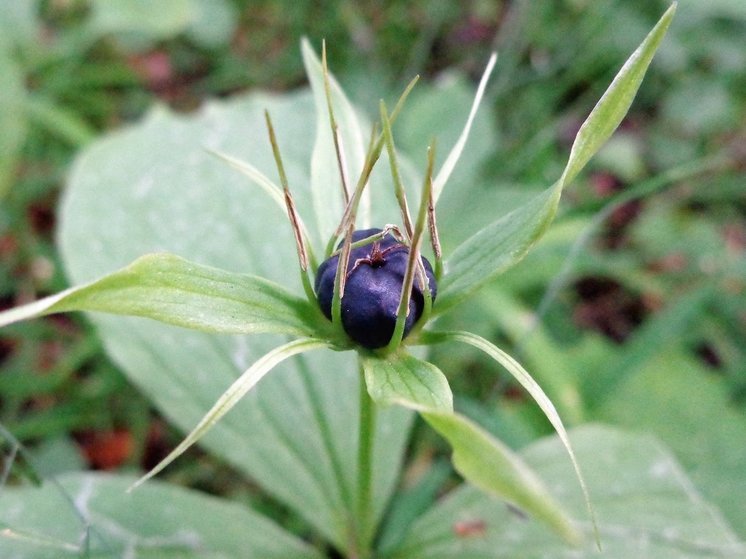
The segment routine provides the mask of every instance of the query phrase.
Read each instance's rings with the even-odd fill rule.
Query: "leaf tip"
[[[149,479],[150,474],[146,474],[146,475],[140,478],[130,485],[125,491],[126,494],[131,494],[141,486]]]
[[[663,24],[667,28],[670,22],[675,14],[678,6],[678,1],[673,1],[661,17],[658,24],[659,25]]]

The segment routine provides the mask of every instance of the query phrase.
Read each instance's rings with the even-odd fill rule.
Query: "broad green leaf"
[[[467,332],[447,332],[443,333],[429,333],[428,339],[433,342],[450,341],[456,341],[470,345],[482,351],[500,364],[519,382],[535,401],[554,428],[564,445],[573,467],[580,485],[591,521],[595,524],[595,519],[588,490],[583,476],[563,423],[552,402],[527,371],[511,356],[480,336]]]
[[[286,204],[282,188],[272,181],[249,162],[238,159],[227,154],[213,151],[214,155],[228,164],[235,169],[243,174],[262,190],[268,196],[284,211],[286,210]]]
[[[175,486],[152,482],[132,495],[124,492],[134,478],[92,473],[72,473],[59,476],[56,482],[47,481],[41,487],[3,487],[0,511],[0,556],[9,558],[52,559],[88,557],[113,558],[129,557],[146,558],[178,557],[182,558],[233,557],[264,559],[276,558],[321,559],[322,555],[266,518],[245,507]]]
[[[559,180],[551,187],[524,206],[509,213],[475,234],[456,249],[446,262],[446,273],[443,279],[435,311],[440,313],[446,310],[523,258],[529,249],[543,234],[555,215],[562,191],[567,184],[574,179],[587,162],[600,148],[617,127],[628,110],[655,52],[663,39],[675,11],[674,3],[623,66],[581,127],[575,140],[566,166]]]
[[[76,160],[64,195],[58,239],[71,284],[82,284],[127,264],[145,253],[168,251],[204,265],[263,277],[302,295],[294,239],[284,209],[231,168],[208,153],[205,148],[248,160],[266,177],[277,176],[263,117],[264,108],[271,112],[295,200],[309,227],[316,223],[309,188],[309,162],[313,139],[306,131],[315,120],[313,98],[305,91],[281,96],[256,94],[208,104],[204,109],[186,116],[159,110],[150,114],[143,122],[94,142]],[[344,550],[349,540],[350,520],[355,507],[359,374],[354,355],[324,351],[298,356],[279,365],[200,441],[200,445],[237,468],[299,514],[320,536]],[[98,314],[91,316],[111,357],[167,418],[186,433],[195,426],[225,390],[257,359],[288,340],[269,335],[249,337],[205,334],[136,318]],[[373,521],[379,519],[395,486],[412,415],[397,406],[378,413],[373,465]]]
[[[542,440],[521,452],[525,460],[542,478],[552,480],[550,491],[570,512],[587,536],[584,548],[568,550],[559,539],[541,524],[516,513],[502,503],[468,486],[454,490],[414,524],[407,538],[389,559],[534,559],[595,558],[628,559],[634,557],[662,559],[699,559],[703,557],[735,558],[744,556],[746,551],[718,512],[703,499],[669,451],[652,437],[630,434],[603,426],[588,426],[572,430],[570,436],[579,459],[585,465],[588,482],[596,504],[603,552],[599,553],[592,540],[592,527],[585,521],[585,504],[576,491],[575,473],[565,457],[564,445],[556,436]]]
[[[318,340],[301,338],[278,347],[264,355],[243,373],[221,396],[213,406],[181,443],[143,477],[134,484],[131,489],[138,487],[161,471],[182,454],[191,446],[197,442],[211,429],[269,372],[281,362],[295,355],[316,349],[328,347],[327,343]]]
[[[449,411],[453,411],[453,397],[447,380],[443,374],[435,365],[417,358],[407,353],[394,353],[384,357],[368,356],[361,357],[369,396],[379,405],[399,404],[411,409]]]
[[[401,488],[394,497],[377,540],[376,550],[383,557],[389,557],[389,553],[397,548],[399,544],[408,533],[410,526],[429,509],[438,497],[442,494],[444,485],[452,475],[452,468],[448,460],[439,458],[435,460],[425,472],[414,481]]]
[[[579,533],[565,512],[548,491],[541,480],[523,460],[502,443],[466,418],[458,414],[432,411],[421,412],[425,420],[449,442],[453,449],[453,462],[457,471],[473,485],[516,506],[548,525],[568,543],[579,544],[581,540]]]
[[[154,254],[141,257],[129,266],[83,286],[71,288],[58,294],[0,313],[0,326],[26,319],[54,313],[74,311],[94,311],[151,318],[165,323],[208,332],[253,334],[269,332],[305,336],[317,334],[315,324],[320,316],[307,300],[298,298],[280,286],[262,278],[245,274],[238,274],[195,264],[171,254]]]
[[[272,181],[265,175],[250,163],[216,151],[211,151],[211,153],[244,175],[274,201],[283,212],[287,212],[287,206],[282,188]],[[310,240],[310,236],[307,228],[302,218],[298,214],[298,223],[305,240]]]
[[[28,451],[27,462],[34,464],[35,473],[42,478],[59,475],[64,473],[77,472],[84,470],[87,466],[86,460],[80,451],[80,447],[74,439],[67,434],[43,442]],[[7,451],[3,453],[7,464],[9,457]],[[5,441],[4,448],[10,441]]]
[[[715,304],[710,286],[678,298],[676,303],[650,317],[625,344],[618,345],[600,336],[586,335],[573,344],[559,342],[539,325],[525,338],[527,310],[498,290],[489,289],[479,294],[480,310],[495,318],[486,328],[499,324],[513,341],[522,339],[522,358],[533,375],[557,405],[561,394],[568,394],[582,410],[579,420],[600,420],[657,436],[675,452],[694,482],[707,498],[719,507],[741,537],[746,537],[746,511],[742,505],[746,497],[746,447],[732,442],[746,439],[746,416],[728,394],[727,375],[713,375],[711,369],[690,356],[689,339],[693,323]],[[559,374],[570,386],[559,386],[551,393],[549,388]],[[583,384],[583,398],[578,399],[577,388]],[[558,406],[566,422],[569,416]],[[585,472],[589,467],[579,458]]]

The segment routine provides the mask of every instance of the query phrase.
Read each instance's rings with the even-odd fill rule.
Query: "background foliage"
[[[257,88],[288,92],[305,81],[298,47],[301,35],[328,40],[331,67],[359,107],[375,112],[379,96],[390,99],[415,72],[425,74],[395,129],[402,150],[419,155],[435,130],[441,145],[449,145],[459,132],[471,97],[470,78],[478,74],[492,48],[501,52],[486,107],[442,202],[455,209],[442,219],[446,252],[501,211],[517,206],[558,177],[576,129],[623,61],[663,11],[664,3],[566,0],[453,3],[420,1],[379,3],[186,0],[162,2],[48,1],[21,0],[0,5],[0,255],[0,295],[4,308],[62,289],[68,284],[54,242],[58,194],[77,151],[101,134],[137,120],[158,103],[189,115],[205,100]],[[746,9],[738,2],[681,1],[676,19],[622,128],[565,195],[559,219],[535,251],[520,265],[444,321],[449,326],[477,331],[517,355],[552,397],[571,426],[596,420],[655,435],[671,448],[705,498],[718,505],[741,538],[746,537],[746,446],[746,373],[745,362],[746,192],[743,187],[746,90]],[[88,467],[99,469],[151,467],[179,438],[111,363],[89,323],[66,315],[15,326],[0,333],[0,422],[30,448],[34,461],[52,473]],[[533,406],[474,352],[449,348],[433,357],[449,375],[459,407],[514,447],[523,447],[551,430]],[[304,522],[234,471],[195,450],[164,477],[250,504],[288,526],[304,529]],[[425,496],[434,481],[417,475],[424,465],[436,465],[429,477],[442,475],[440,442],[416,425],[418,435],[409,451],[411,490]]]

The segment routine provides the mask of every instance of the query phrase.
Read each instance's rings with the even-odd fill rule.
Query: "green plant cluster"
[[[225,290],[223,316],[241,316],[228,331],[309,334],[309,313],[294,314],[293,239],[275,204],[205,152],[205,147],[254,163],[265,176],[275,176],[260,111],[272,111],[297,205],[324,242],[339,208],[305,188],[309,177],[337,170],[314,151],[313,124],[328,124],[319,101],[306,92],[235,94],[247,88],[290,90],[305,80],[298,48],[301,35],[328,38],[331,65],[357,109],[376,109],[377,98],[393,99],[415,71],[426,73],[393,127],[404,177],[412,182],[434,131],[440,147],[439,169],[462,130],[474,93],[471,83],[494,48],[501,56],[460,162],[444,188],[438,217],[445,256],[455,255],[437,331],[471,330],[505,348],[529,370],[565,422],[599,517],[599,535],[607,553],[624,558],[644,551],[658,557],[741,556],[746,524],[742,503],[746,493],[746,374],[744,370],[746,195],[742,184],[746,62],[742,44],[746,13],[738,2],[682,2],[632,109],[617,132],[563,195],[556,221],[522,263],[491,281],[500,257],[515,260],[499,248],[475,265],[467,238],[493,239],[503,228],[477,233],[502,215],[541,208],[541,193],[561,175],[578,128],[624,61],[667,7],[651,2],[516,1],[491,3],[391,2],[380,13],[377,3],[299,3],[214,0],[21,2],[0,6],[0,278],[3,310],[105,275],[148,252],[168,250],[210,267],[209,272],[179,260],[140,260],[146,278],[180,273],[179,290],[205,275],[218,293],[246,271],[292,288],[287,292],[249,278],[244,285],[252,309],[236,308]],[[135,319],[64,316],[11,325],[0,332],[1,549],[31,557],[176,554],[275,557],[363,556],[349,539],[350,511],[360,510],[357,428],[363,416],[356,365],[342,356],[310,357],[278,368],[201,441],[211,458],[193,450],[164,473],[170,480],[230,497],[219,500],[155,481],[125,495],[141,468],[152,468],[180,439],[174,432],[164,438],[162,415],[181,432],[189,432],[240,371],[287,338],[206,336]],[[375,557],[562,557],[565,543],[546,528],[467,485],[458,485],[446,459],[449,447],[396,406],[380,410],[373,428],[371,496],[367,522],[375,527]],[[544,413],[480,350],[437,343],[427,357],[448,375],[456,409],[469,421],[445,430],[452,447],[469,440],[485,455],[474,437],[454,435],[462,425],[480,424],[480,435],[520,451],[520,461],[541,479],[587,541],[580,554],[594,555],[592,530],[572,466]],[[179,325],[210,330],[213,307],[195,296]],[[455,457],[456,469],[478,486],[495,487],[488,470]],[[404,368],[423,371],[419,354],[380,372],[395,379]],[[145,315],[136,292],[116,312]],[[84,467],[122,468],[131,475],[81,474]],[[384,173],[373,177],[372,189],[394,199]],[[381,400],[401,398],[396,383],[387,382]],[[55,310],[81,308],[78,291]],[[115,274],[108,287],[131,287]],[[397,219],[390,203],[379,219]],[[113,310],[95,299],[86,309]],[[227,270],[224,284],[211,267]],[[56,212],[61,183],[69,182]],[[105,449],[120,452],[107,462]]]

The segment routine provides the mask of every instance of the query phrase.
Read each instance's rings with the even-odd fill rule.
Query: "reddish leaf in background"
[[[79,436],[79,445],[87,461],[92,468],[100,470],[112,470],[122,465],[131,455],[133,448],[133,442],[131,433],[123,428],[118,430],[108,431],[87,432]]]

